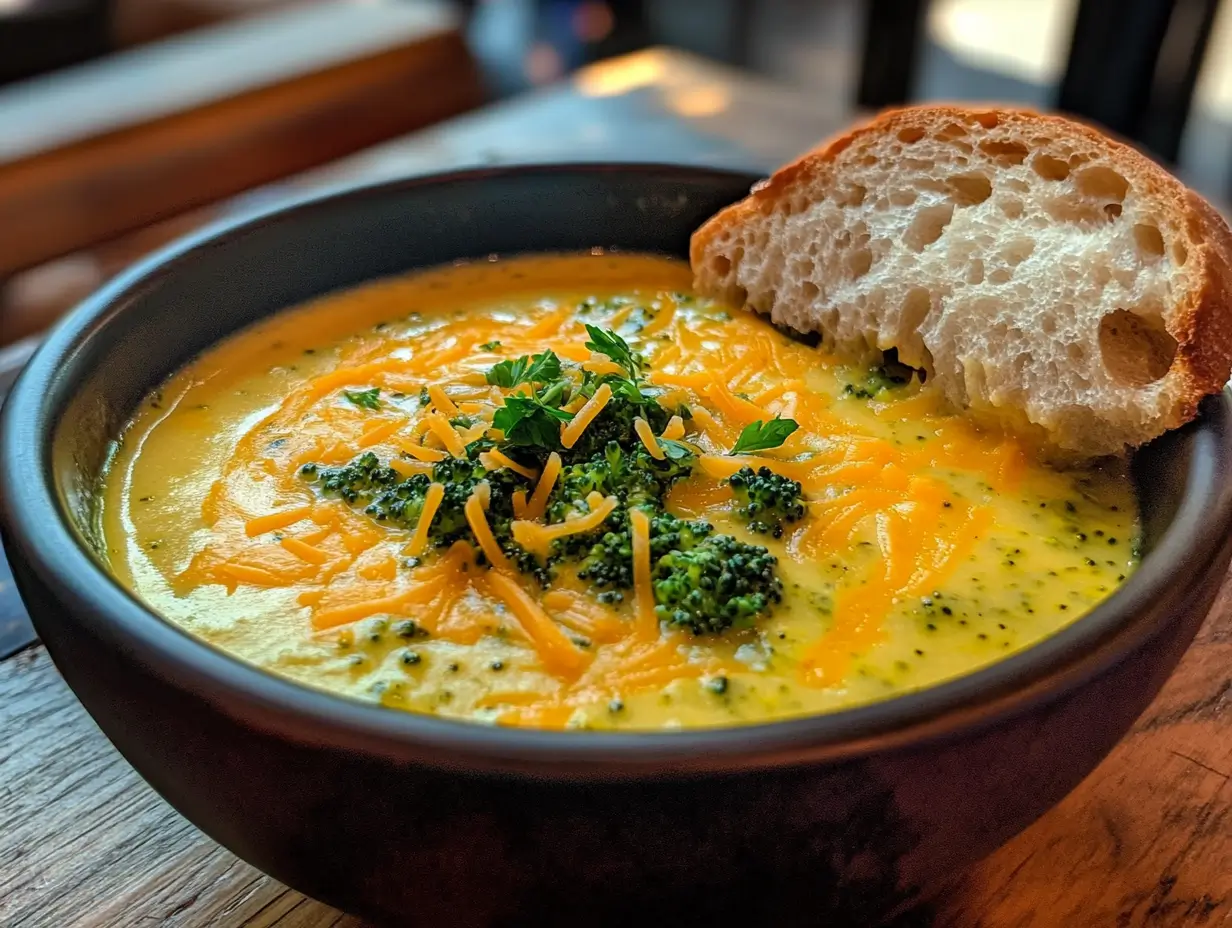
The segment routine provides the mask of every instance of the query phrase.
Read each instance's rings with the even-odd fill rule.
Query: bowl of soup
[[[1227,396],[1208,399],[1197,422],[1124,459],[1058,467],[1010,434],[977,427],[936,400],[922,374],[888,356],[853,365],[808,336],[694,294],[684,257],[691,230],[757,180],[742,174],[647,165],[534,167],[474,172],[336,191],[197,234],[127,272],[61,322],[32,361],[5,406],[0,448],[4,541],[29,612],[65,679],[126,759],[191,822],[252,864],[311,896],[385,923],[443,925],[667,922],[878,923],[924,899],[1054,805],[1104,757],[1162,686],[1208,610],[1230,559],[1232,433]]]

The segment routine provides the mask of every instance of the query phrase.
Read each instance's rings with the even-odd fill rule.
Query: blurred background
[[[277,199],[302,185],[503,161],[635,157],[769,168],[865,112],[904,102],[940,99],[1017,102],[1070,112],[1121,134],[1218,202],[1232,194],[1232,0],[667,0],[0,0],[0,344],[38,332],[89,290],[144,252],[204,222]]]

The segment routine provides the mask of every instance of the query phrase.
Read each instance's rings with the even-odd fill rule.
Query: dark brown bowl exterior
[[[1232,502],[1224,477],[1232,468],[1232,405],[1225,395],[1208,400],[1198,422],[1139,453],[1135,462],[1150,554],[1126,586],[1068,630],[1000,664],[943,686],[840,714],[732,729],[632,735],[504,730],[381,709],[296,686],[246,666],[159,619],[111,580],[96,552],[92,493],[109,444],[145,390],[217,339],[272,311],[367,279],[463,257],[601,246],[684,255],[689,233],[705,216],[745,194],[754,177],[663,166],[574,166],[475,172],[343,191],[197,236],[156,256],[86,303],[59,327],[16,385],[0,422],[0,500],[5,546],[28,609],[58,668],[103,730],[140,773],[194,824],[251,863],[310,896],[387,923],[432,926],[655,924],[873,925],[927,895],[1036,819],[1092,771],[1157,693],[1205,617],[1229,563]]]

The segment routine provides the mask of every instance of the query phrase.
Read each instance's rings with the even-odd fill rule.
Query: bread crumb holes
[[[952,219],[954,206],[951,202],[928,207],[919,211],[912,221],[904,235],[905,244],[912,250],[918,253],[938,240]]]
[[[1100,323],[1098,340],[1103,364],[1108,374],[1119,383],[1131,386],[1143,386],[1158,381],[1166,375],[1177,353],[1177,342],[1166,329],[1161,315],[1157,312],[1135,313],[1122,308],[1105,315]]]
[[[1032,158],[1031,166],[1034,172],[1043,179],[1051,181],[1062,181],[1068,178],[1070,173],[1069,165],[1063,160],[1041,153]]]
[[[1135,224],[1133,231],[1134,237],[1137,248],[1141,256],[1147,259],[1152,260],[1162,257],[1164,253],[1164,244],[1161,232],[1156,226],[1149,224]]]

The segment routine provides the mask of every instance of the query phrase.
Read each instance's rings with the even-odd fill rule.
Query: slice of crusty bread
[[[692,238],[691,263],[699,292],[752,307],[797,330],[821,332],[825,345],[847,357],[895,348],[901,361],[927,371],[927,380],[955,405],[1009,423],[1064,457],[1121,453],[1193,418],[1199,399],[1224,387],[1232,364],[1232,233],[1210,205],[1144,156],[1079,123],[1023,111],[924,106],[892,111],[810,152],[703,225]]]

